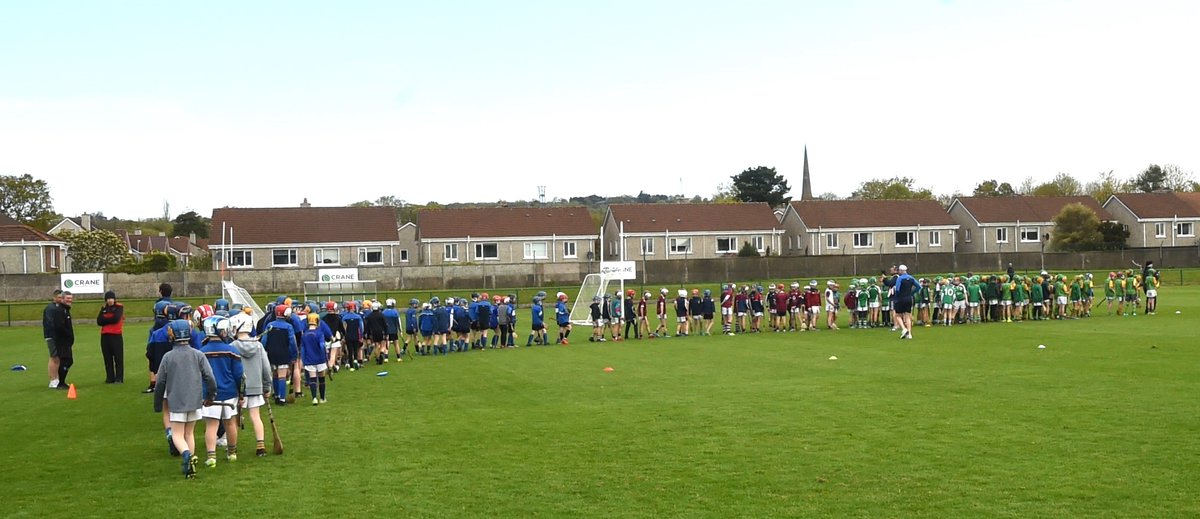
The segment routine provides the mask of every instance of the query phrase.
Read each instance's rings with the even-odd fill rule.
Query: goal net
[[[222,283],[224,296],[232,304],[241,304],[242,306],[251,308],[253,317],[256,322],[266,314],[246,290],[240,287],[233,282],[225,279]]]
[[[600,274],[588,274],[585,278],[582,284],[578,295],[573,302],[570,315],[570,320],[572,324],[581,325],[591,325],[590,312],[590,306],[594,297],[599,296],[603,297],[608,285],[609,281]]]

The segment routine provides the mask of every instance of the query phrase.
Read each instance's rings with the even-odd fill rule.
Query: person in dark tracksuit
[[[65,290],[62,294],[62,299],[53,315],[52,322],[52,328],[54,343],[59,357],[58,376],[58,389],[68,389],[67,375],[73,364],[73,345],[75,340],[72,319],[70,311],[73,301],[73,295]]]
[[[100,310],[97,320],[97,325],[101,327],[100,336],[100,342],[106,375],[105,383],[123,383],[124,368],[123,349],[123,333],[124,311],[123,305],[117,302],[115,292],[110,290],[105,293],[105,304]]]

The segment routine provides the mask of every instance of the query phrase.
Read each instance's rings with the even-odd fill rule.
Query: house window
[[[1180,222],[1176,224],[1176,235],[1180,237],[1194,237],[1194,230],[1192,222]]]
[[[475,252],[474,259],[479,260],[498,260],[498,245],[495,243],[475,243]]]
[[[59,250],[50,249],[49,252],[49,268],[54,269],[58,268],[58,258]]]
[[[718,237],[716,241],[716,251],[718,254],[723,253],[737,253],[737,239],[733,237]]]
[[[996,233],[996,243],[1007,243],[1008,241],[1007,228],[997,228]]]
[[[399,249],[399,261],[405,263],[409,262],[409,251],[406,249]]]
[[[335,265],[340,264],[340,258],[339,249],[333,248],[327,248],[325,249],[314,249],[314,261],[315,265]]]
[[[1160,238],[1166,238],[1166,223],[1155,223],[1155,237]]]
[[[451,243],[444,245],[444,261],[459,261],[458,244]]]
[[[358,250],[358,264],[362,265],[367,264],[383,264],[383,247],[360,247]]]
[[[753,236],[749,241],[756,250],[761,253],[765,251],[764,244],[764,238],[761,236]]]
[[[691,253],[691,238],[671,238],[669,241],[669,252],[672,254],[687,254]]]
[[[563,242],[563,258],[577,258],[577,253],[576,242]]]
[[[915,233],[911,231],[895,232],[895,242],[897,247],[915,247]]]
[[[1020,228],[1020,241],[1024,243],[1031,243],[1039,241],[1039,233],[1037,228]]]
[[[229,250],[227,253],[227,266],[232,267],[252,267],[253,265],[252,250]]]
[[[839,249],[838,239],[838,235],[835,233],[827,233],[825,236],[826,247],[829,249]]]
[[[972,241],[972,234],[970,229],[966,229],[965,231],[964,229],[964,242],[969,243]]]
[[[297,253],[296,249],[274,249],[272,252],[272,267],[282,267],[297,266]]]
[[[547,242],[524,242],[524,259],[546,259],[548,251]]]
[[[857,248],[873,247],[873,233],[868,232],[853,233],[853,246]]]
[[[641,238],[641,253],[646,256],[650,255],[654,255],[654,242],[652,238]]]
[[[930,231],[928,235],[928,243],[927,243],[929,247],[941,247],[941,235],[940,231]]]

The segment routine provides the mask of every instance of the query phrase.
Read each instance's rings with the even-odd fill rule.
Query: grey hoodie
[[[251,339],[233,341],[232,345],[241,353],[245,376],[245,395],[250,396],[263,395],[265,386],[272,380],[268,359],[262,348],[261,342]]]
[[[193,348],[186,341],[174,345],[173,349],[164,355],[159,368],[155,387],[154,412],[162,412],[163,400],[167,400],[171,413],[183,413],[201,409],[204,400],[215,398],[217,389],[216,382],[210,365],[203,353]]]

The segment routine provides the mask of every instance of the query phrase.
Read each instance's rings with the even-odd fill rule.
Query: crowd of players
[[[302,399],[306,386],[313,405],[327,403],[327,380],[344,369],[355,372],[371,362],[380,365],[417,355],[428,356],[518,346],[517,296],[478,293],[459,298],[410,299],[404,309],[393,299],[335,302],[295,301],[284,295],[266,305],[265,315],[255,321],[249,309],[223,299],[196,308],[172,301],[170,286],[163,284],[146,350],[151,380],[146,392],[155,394],[155,410],[161,413],[171,454],[184,456],[183,475],[193,477],[199,457],[195,455],[194,422],[205,420],[206,466],[215,467],[217,446],[226,446],[226,460],[237,460],[237,419],[245,408],[253,421],[257,456],[266,455],[259,408],[271,402],[284,406]],[[591,342],[711,335],[719,317],[721,334],[818,331],[823,312],[825,329],[837,330],[840,310],[848,309],[850,328],[897,327],[895,310],[915,312],[915,326],[1089,318],[1097,307],[1096,296],[1102,291],[1108,315],[1155,314],[1159,274],[1150,262],[1140,271],[1111,272],[1098,284],[1092,274],[1054,275],[1044,271],[1033,277],[1010,272],[991,275],[946,275],[897,284],[896,271],[850,280],[844,293],[837,281],[758,285],[724,284],[716,298],[710,289],[660,289],[657,295],[631,290],[595,296],[590,304]],[[530,303],[530,327],[524,346],[569,344],[572,325],[567,294],[557,293],[551,310],[558,337],[551,341],[546,320],[547,293],[539,292]],[[907,299],[897,292],[900,287],[911,287]],[[897,297],[913,303],[896,307]]]

